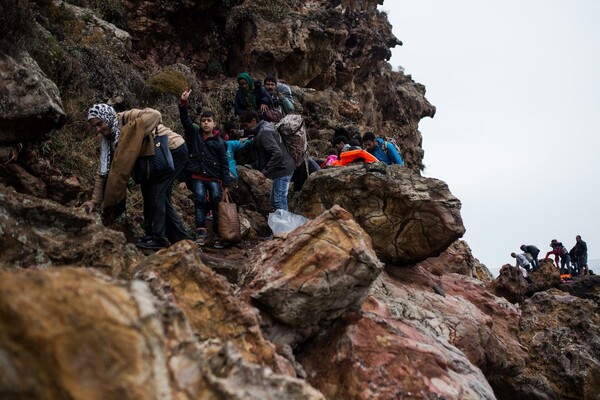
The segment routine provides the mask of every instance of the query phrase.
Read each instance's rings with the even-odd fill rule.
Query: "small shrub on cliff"
[[[185,88],[189,87],[189,83],[184,74],[172,68],[165,68],[164,70],[153,76],[148,80],[148,85],[155,94],[163,95],[161,94],[172,94],[178,96]]]

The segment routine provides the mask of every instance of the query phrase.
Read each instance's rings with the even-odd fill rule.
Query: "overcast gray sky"
[[[438,108],[434,119],[426,118],[419,123],[425,154],[426,175],[444,180],[454,195],[462,201],[462,214],[467,232],[464,238],[472,248],[474,255],[495,273],[505,263],[515,263],[509,253],[519,251],[520,244],[535,244],[545,254],[549,249],[550,240],[556,238],[569,249],[575,244],[575,235],[580,234],[589,247],[589,259],[600,259],[600,218],[598,213],[600,157],[600,0],[512,0],[496,1],[464,0],[457,2],[442,0],[387,0],[379,9],[387,12],[395,34],[405,44],[394,49],[390,63],[395,67],[401,65],[414,80],[427,86],[427,99]]]

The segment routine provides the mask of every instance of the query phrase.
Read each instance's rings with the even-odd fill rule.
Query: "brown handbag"
[[[241,234],[240,223],[236,204],[232,202],[228,192],[227,194],[226,192],[218,206],[218,230],[220,238],[222,241],[230,243],[237,243],[241,242]]]

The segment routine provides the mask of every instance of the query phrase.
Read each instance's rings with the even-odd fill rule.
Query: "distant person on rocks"
[[[214,135],[216,124],[214,113],[205,110],[200,117],[200,129],[195,126],[188,112],[188,100],[192,89],[182,92],[179,105],[180,119],[185,131],[186,139],[189,146],[189,155],[188,170],[191,174],[192,191],[194,195],[196,235],[196,242],[198,246],[205,246],[209,241],[206,223],[208,210],[212,211],[213,218],[212,223],[214,241],[213,246],[218,249],[224,248],[224,244],[218,236],[218,204],[226,193],[230,184],[230,170],[226,151],[227,147],[219,135]]]
[[[154,147],[153,139],[145,141],[142,139],[165,135],[168,136],[168,145],[173,159],[175,172],[153,181],[141,183],[143,202],[144,228],[145,234],[135,245],[140,248],[157,249],[168,247],[172,243],[191,238],[188,234],[181,218],[172,204],[172,186],[176,179],[186,169],[188,154],[187,147],[183,138],[162,124],[162,117],[160,112],[151,108],[135,109],[117,113],[112,106],[105,104],[95,104],[89,109],[87,117],[89,123],[101,136],[100,170],[95,183],[92,199],[81,206],[88,212],[92,212],[103,203],[105,212],[111,208],[111,218],[115,218],[119,212],[113,213],[120,203],[124,204],[128,178],[144,144]],[[129,123],[133,123],[127,127],[143,125],[140,129],[122,128]],[[114,168],[125,168],[129,170],[122,170],[110,172]],[[115,151],[119,144],[119,152]],[[122,131],[127,135],[121,135]]]
[[[393,144],[380,138],[376,138],[373,132],[368,132],[363,135],[363,144],[366,150],[373,155],[379,160],[389,165],[396,164],[403,166],[404,164],[403,160],[399,152]]]
[[[531,283],[531,279],[529,275],[530,269],[530,264],[529,262],[524,255],[520,254],[516,254],[515,252],[511,253],[511,257],[516,258],[516,266],[522,273],[525,279],[528,283]]]
[[[557,266],[560,270],[561,274],[571,274],[571,269],[569,253],[562,243],[557,241],[556,239],[553,239],[550,244],[552,250],[546,253],[545,259],[547,259],[551,253],[555,256],[555,262]],[[559,257],[560,259],[560,267],[559,264]]]
[[[236,115],[241,116],[244,112],[252,110],[261,112],[262,113],[267,111],[270,98],[266,91],[262,86],[260,81],[255,82],[253,78],[246,72],[243,72],[238,75],[237,80],[239,85],[234,99],[234,111]]]
[[[580,275],[588,275],[589,273],[587,261],[587,244],[582,240],[580,235],[576,235],[576,243],[574,247],[575,258],[578,266],[578,271]]]
[[[266,177],[273,180],[270,202],[274,209],[282,209],[288,211],[288,194],[290,182],[296,166],[279,134],[272,123],[265,121],[260,121],[257,111],[247,111],[241,116],[241,121],[247,131],[254,136],[254,141],[253,145],[257,153],[256,168]]]
[[[278,82],[276,78],[270,76],[264,79],[264,86],[269,96],[269,107],[273,106],[275,108],[284,116],[295,111],[293,96],[291,90],[288,86],[280,82]]]
[[[516,266],[524,269],[528,272],[529,272],[531,267],[529,262],[526,257],[522,254],[517,254],[513,252],[512,254],[511,252],[511,257],[516,258]]]
[[[522,252],[530,254],[532,258],[532,263],[531,261],[533,271],[536,271],[539,267],[539,263],[538,258],[540,251],[540,249],[533,245],[524,245],[524,244],[520,246]]]

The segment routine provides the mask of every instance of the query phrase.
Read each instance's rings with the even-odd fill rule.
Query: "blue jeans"
[[[271,190],[270,202],[275,210],[282,209],[288,211],[288,202],[287,198],[290,182],[293,174],[273,179],[272,192]]]
[[[192,179],[193,186],[192,189],[194,197],[195,211],[195,220],[196,228],[204,228],[206,221],[206,214],[209,209],[212,210],[213,216],[213,233],[218,234],[218,205],[222,198],[221,182],[217,181],[203,181],[196,179]],[[207,192],[209,199],[207,202]]]

